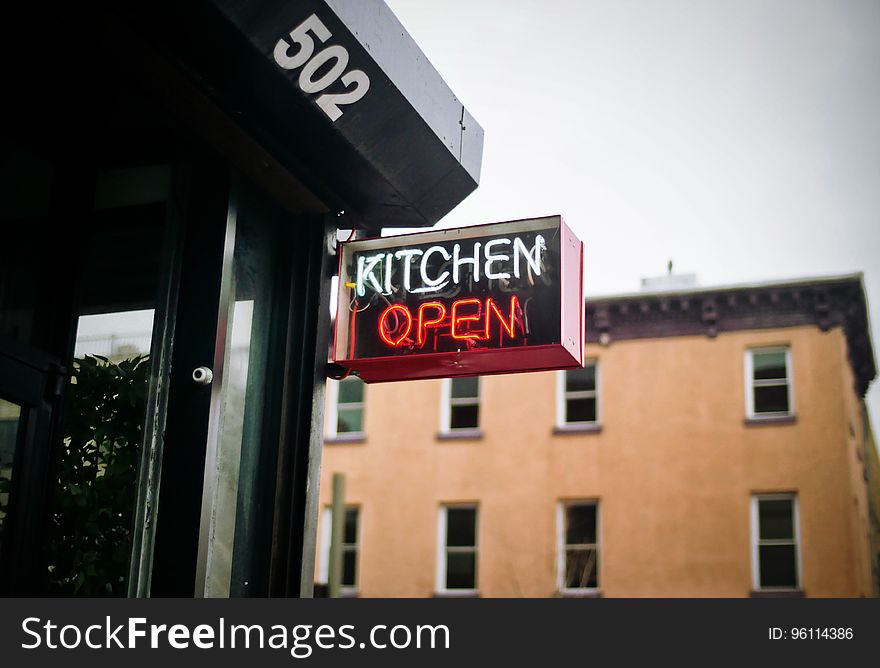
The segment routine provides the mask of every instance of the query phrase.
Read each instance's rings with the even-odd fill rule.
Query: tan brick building
[[[347,516],[343,550],[345,590],[362,596],[419,597],[438,595],[541,597],[564,595],[624,597],[791,595],[822,596],[872,596],[877,594],[878,458],[862,400],[876,372],[861,275],[706,289],[683,289],[587,299],[587,366],[585,370],[364,386],[357,378],[331,384],[328,393],[316,581],[326,581],[331,475],[345,473]]]

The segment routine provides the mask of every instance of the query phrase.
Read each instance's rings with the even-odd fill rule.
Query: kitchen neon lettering
[[[487,242],[475,241],[468,249],[459,243],[454,243],[451,254],[444,246],[430,246],[426,250],[405,248],[392,253],[381,252],[367,256],[363,255],[357,257],[355,287],[358,297],[364,297],[368,290],[387,296],[398,293],[423,293],[440,292],[451,283],[456,286],[461,285],[469,278],[476,284],[484,277],[490,280],[501,280],[522,279],[525,270],[529,277],[540,276],[544,270],[543,257],[547,248],[545,238],[539,234],[530,245],[520,237],[493,239]],[[437,255],[443,260],[438,269],[431,266],[432,260]],[[414,277],[421,283],[418,287],[413,287]]]

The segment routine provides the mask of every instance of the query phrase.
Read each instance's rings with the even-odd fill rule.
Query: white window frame
[[[339,398],[340,381],[328,379],[326,386],[325,399],[325,408],[327,415],[325,437],[333,439],[359,439],[365,437],[365,433],[366,383],[363,384],[363,401],[351,404],[347,403],[343,404],[344,407],[359,405],[362,411],[362,430],[355,432],[338,432]]]
[[[437,542],[435,590],[437,593],[463,596],[474,595],[478,594],[479,572],[479,550],[480,512],[479,503],[450,503],[441,505],[438,510],[437,535]],[[472,548],[459,546],[447,547],[446,543],[447,523],[447,513],[448,509],[474,509],[475,526],[474,537],[475,544]],[[446,588],[447,562],[447,556],[450,551],[462,553],[472,551],[474,555],[474,588]]]
[[[320,537],[320,551],[318,567],[317,581],[326,585],[329,581],[329,559],[332,523],[332,506],[325,506],[322,513]],[[340,586],[340,593],[344,595],[358,594],[360,575],[359,561],[361,545],[362,519],[361,507],[355,504],[345,506],[345,510],[356,509],[358,514],[356,537],[356,542],[352,545],[343,543],[343,553],[347,550],[354,550],[356,557],[355,586]]]
[[[459,398],[453,399],[451,396],[452,382],[453,378],[446,378],[442,379],[441,392],[440,431],[443,434],[471,434],[476,435],[481,433],[482,413],[482,377],[476,377],[477,383],[477,395],[475,400],[471,398]],[[468,405],[476,403],[478,410],[478,419],[476,427],[459,428],[451,429],[451,407],[453,404],[458,405]]]
[[[600,504],[598,499],[571,499],[557,502],[556,542],[557,564],[557,590],[563,594],[573,594],[578,595],[599,593],[601,586],[601,561],[600,557],[601,535],[601,523]],[[596,575],[597,587],[565,587],[566,552],[566,510],[573,506],[585,506],[591,505],[595,508],[596,520],[596,543],[592,546],[596,554]],[[590,547],[586,543],[583,547]]]
[[[775,346],[757,346],[748,348],[744,354],[746,415],[749,420],[776,419],[782,417],[790,417],[795,414],[793,384],[793,370],[791,350],[790,346],[784,345]],[[788,402],[788,411],[784,412],[780,411],[776,412],[756,413],[754,407],[754,387],[781,385],[779,381],[768,381],[764,380],[754,381],[754,353],[771,353],[773,352],[785,352],[787,398]]]
[[[802,574],[800,526],[798,497],[796,493],[761,493],[752,495],[751,500],[752,578],[753,591],[784,591],[800,591],[802,587]],[[760,583],[760,545],[785,545],[793,543],[795,547],[795,555],[796,583],[794,587],[762,587]],[[759,526],[759,502],[766,500],[790,500],[792,504],[793,540],[779,539],[760,539]]]
[[[582,391],[566,392],[566,378],[567,370],[557,371],[556,396],[556,426],[561,429],[584,427],[592,427],[601,425],[600,376],[600,367],[598,358],[588,358],[584,365],[593,364],[595,371],[595,391]],[[566,401],[570,398],[595,398],[596,406],[596,419],[592,421],[566,422]]]

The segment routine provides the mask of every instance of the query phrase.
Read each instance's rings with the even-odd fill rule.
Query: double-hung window
[[[599,425],[599,404],[598,365],[596,360],[588,360],[583,368],[561,371],[557,375],[557,427],[563,428],[595,427]]]
[[[358,554],[360,514],[358,506],[349,506],[345,508],[341,548],[342,554],[341,593],[346,594],[352,594],[357,591],[358,581]],[[329,578],[329,564],[330,546],[332,531],[332,507],[326,507],[323,512],[321,532],[321,550],[318,571],[318,581],[327,583]]]
[[[441,433],[452,433],[465,434],[469,432],[478,433],[480,428],[480,377],[475,377],[445,379],[443,387],[443,402],[441,414]]]
[[[756,590],[798,590],[800,586],[800,568],[798,514],[797,498],[795,494],[762,494],[752,496],[752,529],[753,555],[752,559],[753,585]]]
[[[473,594],[477,592],[478,516],[478,509],[476,505],[457,505],[441,505],[438,521],[438,551],[436,581],[436,588],[439,593]]]
[[[365,385],[361,379],[354,376],[350,376],[340,381],[328,381],[326,406],[328,415],[327,428],[327,434],[328,438],[350,439],[364,437]]]
[[[557,585],[560,593],[586,593],[598,591],[599,525],[597,501],[567,501],[559,503],[557,519]]]
[[[747,418],[754,419],[793,416],[792,375],[791,352],[789,347],[750,348],[746,352],[745,365]]]

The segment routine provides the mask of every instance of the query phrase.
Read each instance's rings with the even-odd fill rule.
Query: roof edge
[[[712,338],[723,332],[806,326],[815,326],[824,331],[840,326],[846,336],[849,360],[854,374],[856,392],[863,397],[877,372],[863,273],[850,274],[670,291],[634,293],[586,298],[587,341],[608,345],[614,340],[703,335]]]

